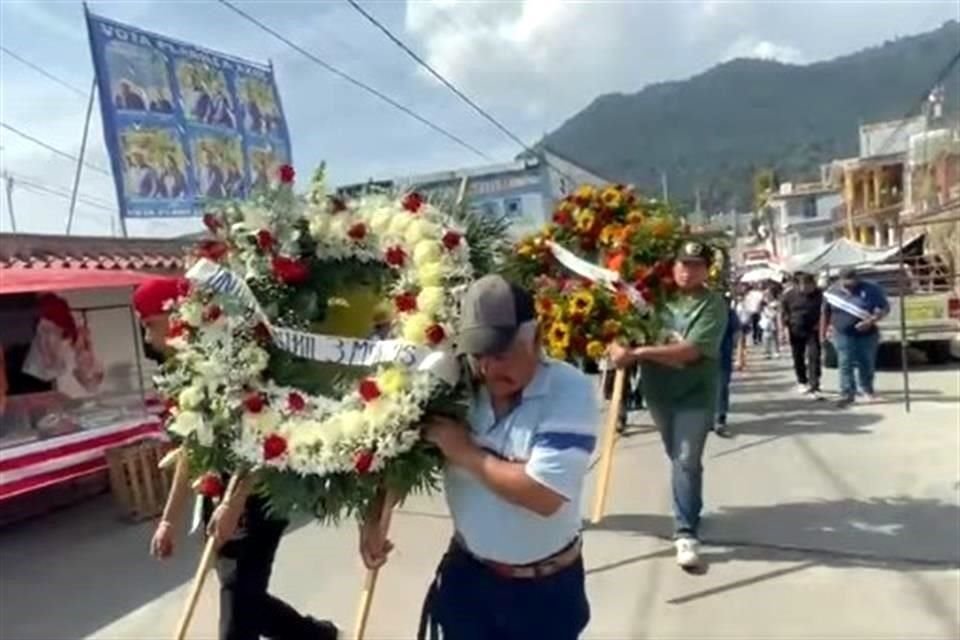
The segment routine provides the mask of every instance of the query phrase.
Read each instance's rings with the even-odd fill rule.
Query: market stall
[[[132,288],[152,275],[134,270],[0,267],[0,410],[0,505],[35,492],[97,474],[106,475],[106,450],[148,438],[162,438],[157,403],[148,391],[153,364],[145,357],[141,331],[130,305]]]

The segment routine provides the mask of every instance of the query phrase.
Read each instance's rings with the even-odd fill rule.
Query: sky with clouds
[[[769,1],[674,0],[669,2],[524,0],[510,1],[413,0],[359,1],[443,74],[526,141],[534,142],[604,92],[632,93],[653,82],[686,78],[733,57],[765,57],[799,65],[830,58],[898,37],[936,28],[946,20],[959,18],[957,0]],[[252,60],[273,60],[291,133],[295,165],[303,176],[326,159],[333,184],[482,164],[483,159],[334,76],[216,2],[196,0],[89,1],[90,10],[106,17]],[[520,149],[428,75],[344,1],[272,2],[242,2],[242,8],[316,55],[373,86],[469,142],[497,161],[510,160]],[[81,90],[78,94],[53,82],[4,53],[0,59],[0,120],[71,154],[78,152],[92,67],[80,0],[32,1],[0,1],[0,44]],[[14,175],[14,207],[20,232],[60,233],[65,228],[68,200],[39,192],[33,184],[65,193],[71,188],[74,164],[2,129],[2,169]],[[115,193],[111,177],[84,171],[74,233],[108,235],[115,226]],[[130,222],[130,235],[166,235],[193,230],[195,221]],[[92,164],[108,167],[99,111],[95,106],[87,155]],[[4,200],[0,229],[10,231],[10,220]]]

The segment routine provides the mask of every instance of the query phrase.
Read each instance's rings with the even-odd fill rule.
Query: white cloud
[[[768,40],[760,40],[749,38],[741,38],[736,41],[727,51],[722,59],[727,60],[738,58],[755,58],[767,60],[774,60],[785,63],[794,64],[801,64],[805,62],[804,54],[797,48],[788,45],[775,43]]]

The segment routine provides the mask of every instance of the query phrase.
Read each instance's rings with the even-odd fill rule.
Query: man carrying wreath
[[[445,494],[453,518],[454,534],[424,603],[419,638],[442,636],[446,640],[528,640],[534,638],[575,640],[590,620],[581,550],[580,499],[600,417],[595,389],[587,377],[574,367],[542,356],[532,295],[499,276],[488,275],[471,284],[463,298],[457,350],[467,358],[475,383],[465,424],[435,415],[425,419],[424,436],[439,448],[445,459]],[[383,565],[391,548],[376,516],[369,516],[361,528],[360,554],[369,569]],[[371,514],[383,512],[375,506]]]
[[[216,567],[220,583],[220,601],[219,640],[257,640],[262,637],[278,640],[337,640],[339,630],[333,623],[302,615],[289,605],[268,593],[269,581],[276,552],[288,521],[268,516],[264,498],[251,494],[253,478],[249,476],[240,483],[234,496],[215,506],[211,496],[223,492],[223,479],[211,475],[201,479],[199,491],[205,495],[203,509],[208,534],[216,539],[218,549]],[[166,344],[171,306],[187,292],[187,281],[173,278],[157,278],[143,283],[134,292],[133,305],[145,330],[145,339],[159,358],[164,358],[169,350]],[[185,456],[180,456],[171,489],[160,521],[150,543],[150,553],[161,560],[170,557],[174,551],[177,530],[191,497],[188,471]]]
[[[720,358],[721,344],[728,320],[727,306],[720,294],[706,288],[712,249],[700,242],[690,241],[682,245],[674,260],[673,275],[679,291],[677,298],[666,305],[662,319],[664,327],[670,331],[668,343],[630,348],[617,344],[610,345],[610,356],[616,366],[623,367],[639,362],[649,411],[659,431],[672,466],[671,475],[677,563],[686,570],[695,569],[702,565],[699,553],[698,529],[702,507],[702,456],[705,443],[713,423],[720,379]]]

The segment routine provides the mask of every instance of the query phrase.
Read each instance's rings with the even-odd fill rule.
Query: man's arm
[[[542,484],[527,474],[526,463],[504,461],[475,445],[467,449],[456,459],[450,458],[451,462],[464,468],[500,497],[512,503],[545,517],[552,515],[561,508],[566,500],[564,496]]]
[[[161,523],[166,523],[172,526],[179,526],[187,503],[192,492],[190,488],[188,462],[185,452],[181,451],[178,455],[170,490],[161,518]]]
[[[696,344],[684,340],[679,342],[663,345],[638,347],[631,350],[631,358],[635,361],[652,361],[665,366],[680,368],[688,364],[699,360],[703,355],[700,349]]]

